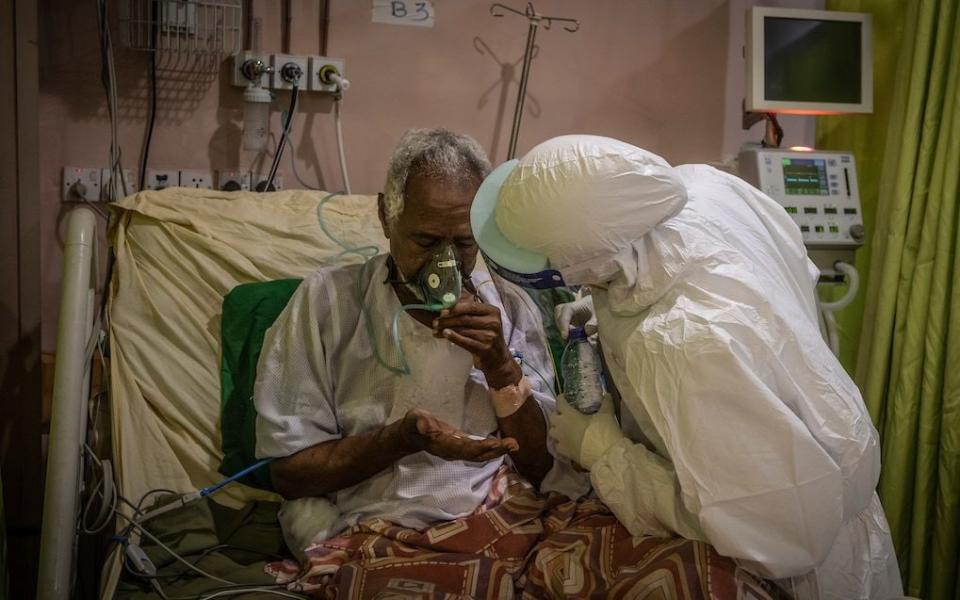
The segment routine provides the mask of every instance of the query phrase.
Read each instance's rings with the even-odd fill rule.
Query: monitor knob
[[[853,239],[858,242],[862,242],[865,237],[865,227],[861,224],[855,224],[850,227],[850,234]]]

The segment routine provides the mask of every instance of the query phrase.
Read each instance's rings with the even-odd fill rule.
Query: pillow
[[[228,477],[256,462],[256,412],[253,400],[253,390],[256,377],[256,369],[266,331],[281,313],[303,279],[284,279],[273,281],[242,284],[232,289],[224,298],[222,306],[221,329],[222,350],[221,363],[221,431],[223,458],[218,470]],[[261,489],[273,491],[269,468],[260,468],[238,480],[248,485]]]

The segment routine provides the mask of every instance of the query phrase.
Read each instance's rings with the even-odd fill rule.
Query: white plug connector
[[[350,85],[344,76],[345,61],[341,59],[319,56],[311,56],[309,60],[307,83],[307,90],[315,92],[337,93],[344,91]],[[334,74],[340,78],[339,84],[329,77]]]
[[[148,577],[154,577],[157,573],[157,568],[140,546],[134,543],[128,541],[125,545],[124,551],[131,567],[137,574]]]
[[[347,90],[351,83],[343,77],[337,67],[332,64],[325,64],[319,69],[318,74],[321,84],[335,87],[335,91],[342,92]]]
[[[142,523],[173,510],[178,509],[198,500],[202,497],[199,491],[187,493],[181,495],[176,499],[158,508],[142,514],[137,520],[138,523]]]

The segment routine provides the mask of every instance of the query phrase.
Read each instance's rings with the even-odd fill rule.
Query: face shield
[[[508,162],[497,168],[481,184],[471,209],[471,227],[485,258],[501,277],[523,286],[537,288],[578,285],[605,285],[621,272],[623,264],[635,260],[637,241],[657,225],[678,213],[687,201],[686,189],[678,174],[661,157],[621,141],[600,136],[570,135],[550,139],[533,148],[521,159]]]
[[[515,159],[500,165],[485,178],[478,190],[471,208],[471,227],[485,261],[489,268],[504,279],[522,287],[537,289],[546,289],[566,286],[560,271],[550,268],[548,259],[545,255],[520,247],[510,241],[504,236],[496,222],[496,209],[499,192],[504,182],[520,162]]]

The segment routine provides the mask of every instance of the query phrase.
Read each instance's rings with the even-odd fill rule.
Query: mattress
[[[359,255],[347,253],[321,228],[316,211],[326,192],[288,191],[264,194],[175,188],[137,193],[110,207],[115,217],[109,236],[117,258],[109,296],[111,421],[114,456],[123,495],[135,501],[150,489],[165,488],[187,493],[222,480],[216,469],[220,462],[220,313],[223,296],[238,284],[304,276],[326,264],[363,260]],[[352,246],[371,245],[385,251],[386,243],[379,223],[375,196],[336,196],[323,205],[324,222],[331,235]],[[235,483],[217,494],[217,502],[237,509],[250,501],[275,499],[271,494]]]

